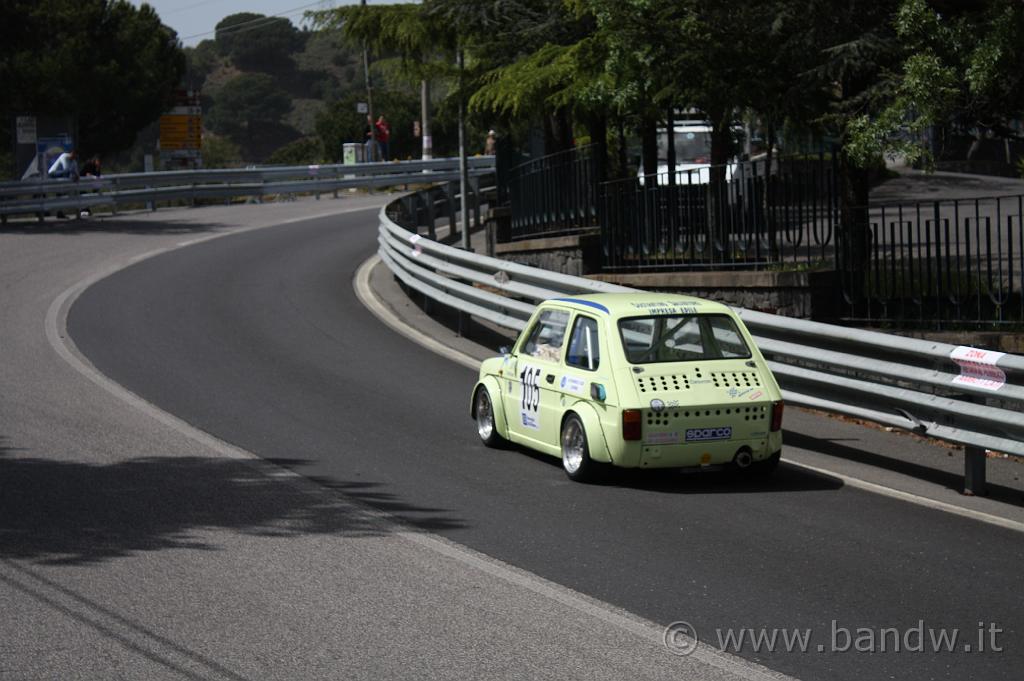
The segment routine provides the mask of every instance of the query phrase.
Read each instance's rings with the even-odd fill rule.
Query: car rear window
[[[742,359],[751,357],[750,350],[733,319],[726,315],[708,314],[704,315],[654,316],[625,318],[619,321],[620,335],[628,361],[633,364],[726,359]]]

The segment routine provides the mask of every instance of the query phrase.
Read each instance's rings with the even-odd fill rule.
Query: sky
[[[275,0],[146,0],[145,4],[151,5],[160,17],[162,22],[175,30],[185,46],[195,46],[202,40],[214,37],[214,28],[219,21],[225,17],[240,12],[251,12],[269,16],[276,15],[283,15],[299,26],[306,10],[324,9],[347,4],[358,4],[358,0]],[[138,6],[143,4],[143,0],[131,0],[132,4]],[[369,0],[369,4],[382,4],[381,0]]]

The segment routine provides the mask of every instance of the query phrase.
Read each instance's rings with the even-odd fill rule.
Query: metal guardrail
[[[984,489],[986,449],[1024,456],[1024,357],[784,317],[737,308],[782,385],[784,398],[791,404],[847,415],[966,446],[965,492],[979,493]],[[392,222],[387,206],[380,212],[379,255],[404,285],[439,303],[510,329],[522,330],[537,303],[549,298],[588,292],[623,292],[635,289],[530,267],[439,244],[418,233],[422,223],[411,230]]]
[[[299,193],[325,194],[352,187],[377,187],[459,180],[458,158],[444,158],[424,161],[387,162],[346,165],[342,164],[162,172],[108,175],[101,178],[82,178],[77,182],[67,179],[0,183],[0,215],[4,220],[13,215],[38,215],[59,211],[78,211],[108,205],[116,209],[122,206],[186,200],[209,199],[225,199]],[[494,156],[469,158],[471,175],[493,172]]]

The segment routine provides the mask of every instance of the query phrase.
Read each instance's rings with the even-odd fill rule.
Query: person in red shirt
[[[381,160],[384,161],[388,160],[389,154],[389,147],[390,127],[384,116],[380,115],[375,125],[376,131],[376,139],[380,152]]]

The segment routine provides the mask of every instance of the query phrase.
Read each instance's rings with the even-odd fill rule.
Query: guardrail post
[[[986,452],[982,447],[966,446],[964,451],[965,463],[964,486],[964,495],[971,496],[982,496],[986,494]]]
[[[480,183],[480,176],[476,176],[471,179],[470,185],[473,193],[474,229],[478,231],[481,226],[481,206]]]
[[[963,494],[967,496],[983,496],[987,494],[986,473],[987,456],[984,448],[976,446],[964,446],[964,487]],[[985,398],[978,396],[965,396],[965,401],[985,404]]]
[[[431,240],[436,240],[435,223],[436,216],[435,215],[434,193],[430,188],[422,192],[425,200],[425,219],[427,224],[428,236]]]
[[[449,220],[449,236],[453,237],[456,232],[456,214],[454,198],[455,196],[455,182],[448,182],[446,190],[447,204],[447,209]]]

